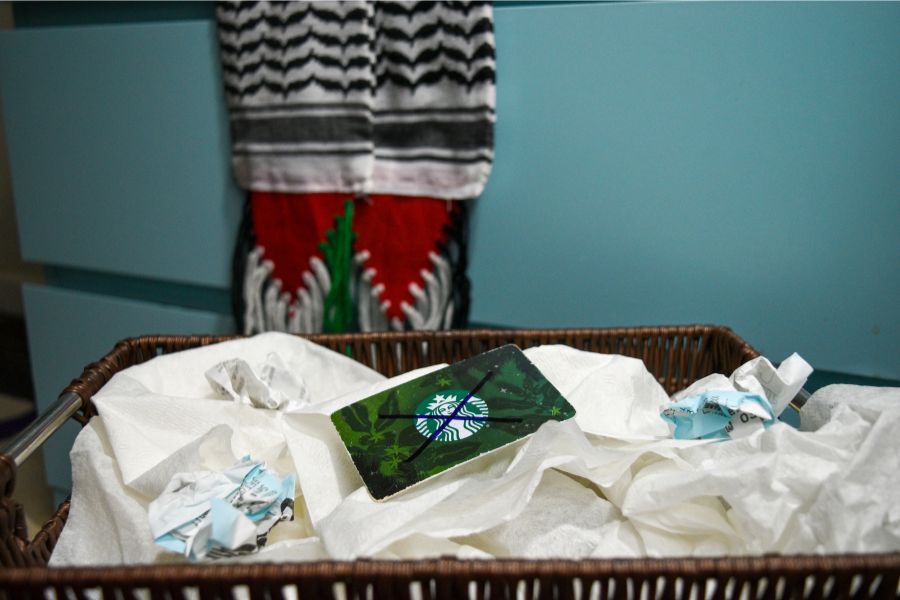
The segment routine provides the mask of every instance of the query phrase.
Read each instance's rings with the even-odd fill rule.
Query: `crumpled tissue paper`
[[[819,389],[808,398],[800,411],[800,430],[805,431],[815,431],[831,421],[836,409],[842,405],[852,405],[858,410],[879,412],[900,406],[900,388],[849,385],[845,384],[833,384]],[[873,413],[872,418],[877,417]]]
[[[231,359],[218,364],[206,371],[205,375],[212,388],[224,398],[230,399],[237,403],[266,409],[291,411],[300,408],[310,403],[310,395],[305,385],[296,378],[287,368],[277,354],[271,352],[257,369],[253,369],[246,361],[239,359]]]

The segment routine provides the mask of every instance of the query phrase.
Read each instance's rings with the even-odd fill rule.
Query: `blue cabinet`
[[[134,335],[157,333],[234,333],[228,302],[231,256],[244,197],[230,175],[227,114],[222,94],[214,22],[194,22],[24,29],[0,32],[0,90],[23,259],[45,264],[48,286],[26,286],[24,297],[37,408],[44,410],[85,366],[108,352],[117,340]],[[78,427],[72,422],[46,444],[44,455],[48,479],[59,500],[71,485],[68,453]]]
[[[776,362],[796,350],[816,368],[900,380],[900,242],[900,3],[830,2],[612,2],[509,6],[496,3],[497,75],[496,157],[492,174],[476,208],[471,239],[472,320],[518,326],[614,326],[710,322],[728,325]]]
[[[0,88],[23,257],[32,262],[226,289],[230,283],[230,258],[243,199],[230,174],[227,118],[221,86],[215,25],[202,22],[12,30],[0,33]]]

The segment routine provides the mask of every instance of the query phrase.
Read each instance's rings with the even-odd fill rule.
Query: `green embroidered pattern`
[[[355,235],[352,229],[355,202],[351,199],[345,203],[345,213],[335,218],[335,227],[326,232],[326,241],[319,244],[319,248],[323,251],[331,280],[331,286],[324,300],[323,319],[323,331],[327,333],[337,333],[351,330],[354,319],[354,306],[350,286],[350,281],[352,268],[353,246]]]

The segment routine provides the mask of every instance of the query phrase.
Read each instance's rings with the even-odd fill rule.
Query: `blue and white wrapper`
[[[157,544],[192,560],[232,557],[252,553],[265,545],[269,531],[282,520],[293,520],[295,477],[292,473],[283,477],[266,468],[266,464],[246,457],[223,472],[204,471],[176,474],[159,497],[149,505],[149,515],[151,531]]]
[[[720,390],[722,391],[709,391],[687,397],[665,406],[660,414],[664,420],[674,426],[673,436],[677,439],[709,439],[746,437],[773,424],[776,419],[774,409],[766,398],[760,395],[736,391]]]

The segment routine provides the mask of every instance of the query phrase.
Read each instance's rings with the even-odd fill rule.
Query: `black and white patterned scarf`
[[[480,195],[492,167],[495,112],[495,47],[490,2],[220,2],[218,12],[222,65],[231,122],[234,170],[241,185],[250,190],[290,192],[345,192],[357,194],[393,194],[463,200]]]

